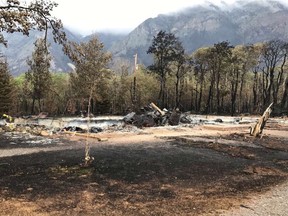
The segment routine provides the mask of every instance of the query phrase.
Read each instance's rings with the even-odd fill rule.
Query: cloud
[[[55,0],[59,5],[52,14],[61,19],[66,27],[76,30],[83,34],[90,34],[96,31],[130,31],[147,19],[151,17],[155,17],[159,14],[167,13],[179,10],[196,4],[189,0],[184,0],[170,1],[158,0],[156,1],[152,0],[140,1],[124,0],[120,1],[112,0],[105,0],[98,3],[92,0],[73,1],[61,0]]]
[[[53,13],[56,17],[61,19],[65,26],[83,35],[85,35],[97,32],[128,32],[132,30],[147,19],[155,17],[160,14],[165,14],[179,11],[186,8],[201,4],[211,3],[228,8],[235,5],[236,0],[200,0],[196,2],[189,0],[179,0],[175,1],[159,0],[131,1],[133,0],[105,0],[100,2],[93,0],[70,1],[64,0],[53,0],[59,4]],[[287,5],[286,0],[278,0],[281,2]],[[250,1],[239,0],[247,4]],[[260,2],[268,2],[265,0],[257,0]]]

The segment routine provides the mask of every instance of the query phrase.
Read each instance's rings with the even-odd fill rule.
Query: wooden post
[[[272,103],[271,103],[260,118],[258,120],[254,127],[250,127],[250,135],[255,137],[259,137],[262,133],[266,123],[268,119],[269,118],[272,111],[271,106],[274,104]]]

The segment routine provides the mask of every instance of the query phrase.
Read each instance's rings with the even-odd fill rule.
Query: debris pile
[[[126,115],[123,119],[126,124],[130,124],[135,125],[135,126],[140,128],[144,127],[163,126],[168,124],[169,125],[178,125],[182,119],[180,110],[176,109],[172,111],[167,111],[169,110],[165,109],[162,110],[152,102],[147,106],[141,109],[141,113],[139,114],[134,113],[136,112],[132,112]],[[184,116],[183,117],[183,121],[186,123],[190,123],[189,119]]]
[[[187,127],[198,125],[220,125],[243,124],[248,124],[256,122],[256,118],[246,117],[238,117],[193,115],[189,112],[185,113],[181,113],[178,109],[173,110],[161,109],[153,103],[150,104],[142,108],[140,113],[132,112],[123,117],[124,116],[109,116],[87,117],[47,117],[48,113],[41,113],[37,116],[13,118],[7,115],[0,117],[0,132],[21,132],[36,135],[46,136],[54,134],[85,134],[89,133],[94,134],[104,131],[109,133],[117,131],[120,132],[128,132],[140,130],[145,127],[167,126],[165,125],[175,126],[183,124]]]

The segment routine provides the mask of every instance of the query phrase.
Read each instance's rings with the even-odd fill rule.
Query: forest
[[[288,43],[278,39],[251,44],[232,45],[229,41],[222,41],[187,53],[181,41],[172,33],[160,30],[155,33],[146,52],[154,58],[151,65],[138,64],[136,52],[133,67],[125,61],[116,61],[96,35],[86,42],[76,43],[67,39],[61,20],[51,16],[51,12],[57,4],[49,1],[38,0],[25,4],[17,0],[5,0],[0,2],[0,46],[7,46],[9,38],[4,33],[23,33],[23,37],[29,36],[29,31],[36,30],[44,32],[44,37],[35,40],[33,52],[27,60],[28,70],[16,78],[10,74],[7,56],[0,53],[0,215],[150,215],[227,215],[287,215],[288,137],[288,67],[287,63]],[[49,70],[54,61],[47,38],[47,31],[52,30],[54,41],[63,47],[63,55],[67,55],[73,64],[69,73]],[[141,119],[143,110],[147,114],[147,104],[155,105],[150,119],[154,123],[177,116],[177,123],[154,128]],[[124,118],[135,112],[142,124],[126,124]],[[178,125],[181,113],[195,121]],[[124,117],[118,116],[103,116],[89,118],[94,115],[124,115],[130,113]],[[287,116],[282,118],[269,118],[271,114]],[[97,127],[109,120],[112,126]],[[165,109],[175,111],[168,115]],[[193,113],[205,115],[199,117]],[[230,116],[214,116],[218,114]]]
[[[206,114],[226,114],[233,115],[246,113],[255,114],[262,112],[265,107],[273,102],[278,115],[287,113],[288,82],[287,75],[287,59],[288,45],[285,41],[276,40],[257,44],[232,46],[229,42],[225,41],[216,44],[210,47],[203,47],[188,55],[176,37],[172,34],[161,31],[154,38],[153,43],[147,52],[154,56],[154,64],[147,67],[136,64],[133,70],[125,63],[114,66],[114,70],[110,68],[112,56],[104,51],[104,46],[96,36],[88,42],[79,44],[71,43],[68,55],[75,65],[75,70],[68,73],[53,72],[49,70],[51,59],[49,52],[45,47],[45,42],[42,38],[35,42],[35,50],[27,61],[30,69],[19,77],[12,77],[9,73],[8,65],[5,56],[1,56],[0,75],[0,113],[7,113],[11,115],[28,115],[46,112],[53,116],[66,115],[75,115],[86,111],[90,102],[93,115],[108,114],[117,114],[122,115],[132,110],[137,112],[142,107],[152,102],[156,102],[161,108],[172,109],[178,108],[183,112],[189,111],[193,113]]]
[[[63,45],[63,54],[67,55],[73,63],[74,69],[67,73],[50,71],[51,57],[48,45],[45,37],[36,41],[34,50],[27,62],[29,70],[18,77],[11,77],[6,57],[1,54],[0,69],[0,114],[7,114],[17,116],[34,115],[44,111],[52,116],[69,116],[87,112],[97,115],[109,114],[122,115],[133,110],[139,112],[143,107],[151,102],[156,103],[161,109],[165,108],[171,110],[178,108],[180,111],[203,114],[225,114],[229,115],[250,114],[259,114],[273,101],[275,115],[287,115],[288,103],[288,90],[287,63],[288,43],[278,39],[255,44],[245,44],[234,46],[228,41],[223,41],[208,47],[202,47],[191,53],[186,53],[181,41],[173,34],[161,30],[153,38],[152,44],[146,52],[154,58],[153,65],[146,66],[137,64],[137,53],[135,53],[135,64],[132,70],[130,65],[123,61],[112,64],[113,56],[105,51],[103,43],[95,36],[87,42],[76,43],[66,40],[65,35],[61,31],[62,25],[61,21],[39,16],[34,19],[45,20],[28,25],[30,19],[5,21],[1,23],[1,29],[11,33],[18,31],[29,36],[29,31],[35,24],[38,30],[44,30],[49,22],[53,31],[55,41]],[[52,10],[54,5],[40,4],[28,6],[26,12],[36,10]],[[11,15],[11,9],[19,8],[18,1],[8,1],[8,6],[1,11]],[[22,29],[8,23],[16,22],[25,24]],[[1,43],[5,44],[5,39],[1,37]]]

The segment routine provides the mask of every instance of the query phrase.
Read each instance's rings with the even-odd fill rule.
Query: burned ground
[[[90,167],[83,167],[79,164],[83,161],[84,153],[83,140],[73,137],[53,137],[57,142],[44,143],[38,142],[25,146],[28,140],[18,137],[1,139],[0,144],[2,155],[0,153],[0,215],[7,215],[219,215],[224,210],[242,205],[253,196],[271,190],[275,186],[287,181],[288,167],[288,140],[286,126],[268,124],[269,129],[262,139],[256,139],[249,136],[244,126],[237,128],[225,130],[216,127],[208,129],[203,127],[185,127],[151,128],[135,133],[99,134],[99,136],[108,137],[108,141],[101,142],[91,139],[91,154],[95,159]],[[15,147],[20,142],[22,146]]]

